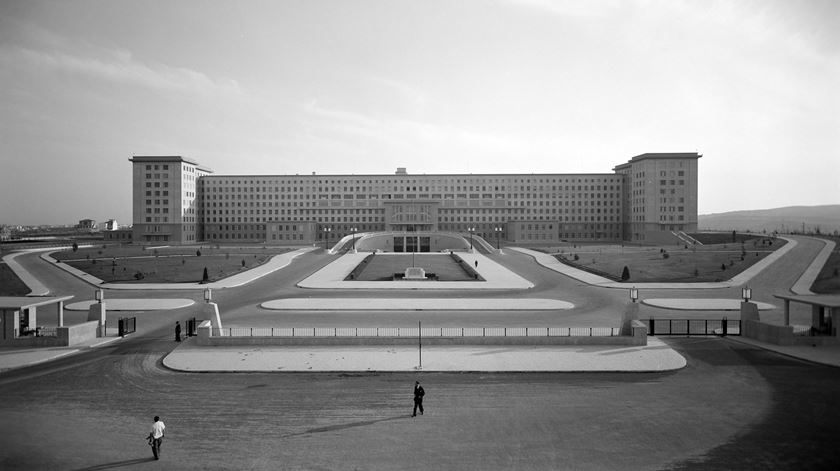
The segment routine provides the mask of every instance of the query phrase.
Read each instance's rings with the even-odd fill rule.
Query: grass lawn
[[[825,294],[836,294],[840,293],[840,237],[824,236],[819,237],[834,241],[836,245],[811,288],[814,293]]]
[[[30,291],[30,290],[7,265],[8,264],[0,262],[0,296],[26,296]]]
[[[657,282],[714,282],[729,279],[753,265],[786,243],[781,239],[755,237],[741,242],[686,246],[651,247],[647,246],[635,247],[608,245],[577,245],[554,248],[548,251],[558,258],[580,268],[620,280],[624,266],[628,267],[630,276],[626,283]]]
[[[55,253],[53,257],[76,268],[108,282],[163,283],[202,282],[205,267],[208,273],[208,281],[216,281],[262,264],[275,255],[292,250],[287,247],[244,246],[240,247],[212,247],[208,246],[143,248],[139,246],[99,246],[90,248],[81,248],[76,251],[68,250]]]

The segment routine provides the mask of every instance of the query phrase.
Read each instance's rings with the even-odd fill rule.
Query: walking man
[[[424,412],[423,405],[423,398],[425,394],[423,387],[420,385],[419,381],[416,381],[414,389],[414,407],[412,417],[416,417],[418,406],[422,416]]]
[[[161,451],[162,442],[164,435],[165,426],[158,416],[155,416],[153,425],[152,425],[149,436],[147,437],[153,452],[155,460],[159,460],[159,456]]]
[[[175,334],[175,338],[177,342],[180,342],[181,340],[181,326],[179,321],[176,321]]]

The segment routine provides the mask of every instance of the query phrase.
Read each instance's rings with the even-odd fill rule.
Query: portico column
[[[812,322],[811,326],[816,329],[820,330],[823,325],[823,318],[822,307],[817,305],[812,305]]]
[[[790,300],[786,299],[784,299],[784,325],[786,326],[790,325]]]

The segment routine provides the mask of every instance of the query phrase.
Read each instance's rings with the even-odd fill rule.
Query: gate
[[[122,337],[128,334],[136,332],[136,317],[132,317],[130,318],[120,318],[118,321],[118,336]]]
[[[187,337],[196,336],[197,334],[197,321],[195,317],[192,318],[187,320],[186,323],[186,335]]]
[[[649,336],[660,335],[666,335],[703,336],[714,335],[725,336],[730,335],[741,336],[741,320],[728,320],[727,318],[717,319],[654,319],[652,318],[647,320]]]

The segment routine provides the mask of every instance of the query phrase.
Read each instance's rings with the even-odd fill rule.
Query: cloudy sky
[[[74,223],[83,218],[131,220],[131,155],[180,155],[193,158],[221,174],[389,174],[404,166],[410,173],[611,172],[614,166],[644,152],[700,152],[700,214],[784,206],[840,203],[840,1],[676,1],[427,0],[175,1],[63,0],[54,2],[1,0],[0,15],[0,224]]]

